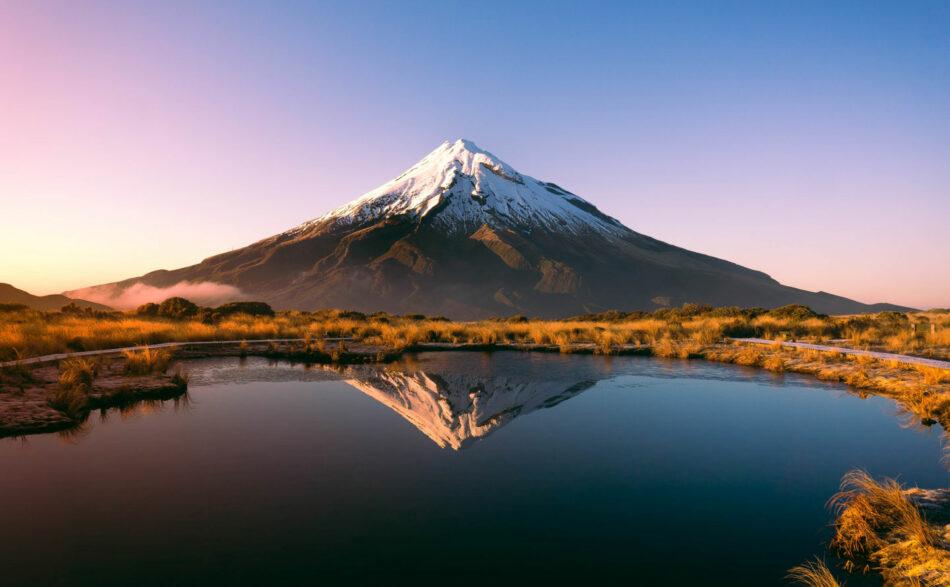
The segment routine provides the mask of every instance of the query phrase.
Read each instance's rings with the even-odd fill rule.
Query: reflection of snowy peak
[[[432,214],[435,225],[450,232],[473,231],[484,225],[518,226],[529,230],[533,227],[557,231],[577,233],[585,230],[604,231],[619,234],[630,234],[629,229],[598,211],[593,205],[557,186],[521,174],[504,162],[467,140],[460,139],[453,143],[445,142],[400,176],[359,198],[289,232],[305,232],[309,227],[329,223],[341,226],[358,225],[401,214],[417,220]]]
[[[562,381],[541,381],[519,380],[508,377],[481,377],[469,374],[428,374],[422,371],[400,371],[372,366],[362,366],[346,369],[346,382],[397,412],[440,446],[458,450],[491,433],[519,416],[543,408],[552,407],[590,387],[594,382],[566,383]]]

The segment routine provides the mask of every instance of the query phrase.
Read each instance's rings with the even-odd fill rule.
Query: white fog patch
[[[210,282],[191,282],[183,281],[168,287],[156,287],[141,283],[136,283],[123,289],[114,285],[104,285],[70,291],[65,294],[71,297],[104,304],[119,310],[133,309],[145,303],[159,303],[171,297],[183,297],[199,305],[212,306],[247,298],[239,288],[229,285]]]

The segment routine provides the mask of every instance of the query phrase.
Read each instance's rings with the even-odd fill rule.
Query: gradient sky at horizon
[[[950,307],[950,2],[645,2],[599,3],[521,2],[20,2],[0,0],[0,281],[43,295],[191,264],[274,234],[323,214],[398,175],[446,139],[469,138],[524,173],[565,186],[640,233],[766,272],[787,285],[831,292],[867,302],[886,301],[920,307]]]

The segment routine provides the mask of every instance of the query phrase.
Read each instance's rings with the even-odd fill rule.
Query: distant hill
[[[57,294],[42,296],[36,296],[6,283],[0,283],[0,303],[17,303],[25,305],[35,310],[44,311],[56,311],[71,302],[82,308],[89,308],[97,310],[113,310],[109,306],[80,299],[76,299]]]
[[[156,271],[133,279],[64,293],[124,307],[135,306],[123,300],[158,301],[172,294],[207,303],[185,292],[210,292],[263,301],[278,309],[311,310],[324,308],[419,313],[465,319],[521,314],[552,318],[614,310],[651,310],[690,302],[720,306],[768,307],[802,303],[826,315],[909,309],[889,304],[868,304],[822,292],[812,292],[783,285],[766,274],[720,259],[677,247],[631,230],[587,201],[560,186],[526,176],[468,140],[443,144],[402,175],[347,205],[276,236],[181,269]],[[142,300],[143,291],[156,299]]]

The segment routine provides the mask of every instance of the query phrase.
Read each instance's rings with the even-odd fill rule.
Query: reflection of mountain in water
[[[394,410],[439,445],[459,450],[488,435],[518,417],[539,409],[553,407],[591,387],[600,377],[590,377],[594,373],[574,373],[562,368],[563,362],[550,361],[542,373],[539,369],[505,369],[502,375],[496,361],[481,362],[469,356],[459,358],[465,362],[458,366],[445,361],[432,361],[433,365],[359,366],[347,368],[344,373],[347,383]]]

